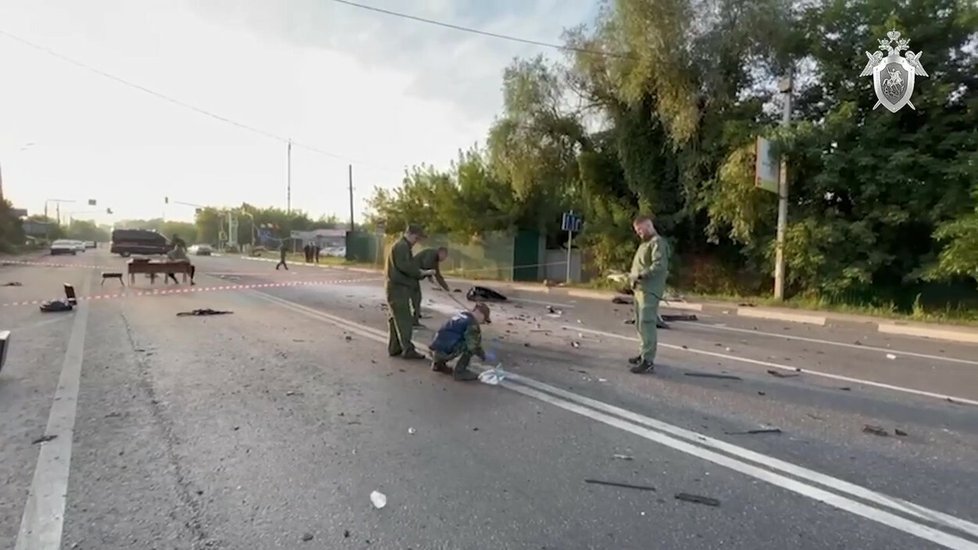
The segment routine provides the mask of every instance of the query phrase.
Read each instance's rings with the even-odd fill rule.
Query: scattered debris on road
[[[720,501],[714,498],[691,494],[685,493],[679,493],[674,496],[678,500],[710,506],[714,506],[715,507],[720,505]]]
[[[908,436],[908,433],[904,431],[899,429],[895,429],[893,433],[897,436],[903,437]]]
[[[484,371],[479,376],[479,381],[489,385],[498,385],[508,375],[502,369],[500,364],[495,367]]]
[[[865,425],[862,432],[869,433],[875,435],[885,437],[890,435],[887,430],[882,427],[873,425]]]
[[[203,308],[201,309],[197,309],[187,312],[179,312],[175,315],[180,316],[203,316],[220,315],[233,314],[233,311],[226,311],[216,310],[208,308]]]
[[[285,393],[286,396],[302,396],[303,394],[302,392],[294,390],[290,390]]]
[[[22,283],[16,281],[12,281],[10,282],[4,283],[4,284],[0,286],[7,287],[19,287],[23,286]]]
[[[629,305],[634,303],[633,297],[627,296],[618,295],[614,297],[613,296],[612,303],[616,304]]]
[[[32,445],[34,445],[48,442],[53,440],[57,438],[57,435],[45,435],[33,441],[32,440]]]
[[[352,336],[350,335],[345,335],[344,337],[345,341],[349,342],[352,341]]]
[[[499,302],[508,301],[507,297],[496,291],[485,287],[477,286],[473,286],[466,292],[466,297],[469,301],[478,302]]]
[[[377,509],[381,509],[385,507],[387,503],[387,499],[386,495],[377,491],[373,491],[370,495],[371,502]]]
[[[308,542],[313,540],[314,536],[310,533],[305,533],[302,537],[302,541],[304,542]]]
[[[664,314],[660,316],[661,320],[669,322],[684,321],[698,321],[698,317],[693,314]]]
[[[585,483],[625,488],[648,491],[656,491],[656,488],[649,486],[637,485],[625,483],[606,481],[591,479],[584,479]]]
[[[754,429],[745,431],[737,432],[725,432],[726,435],[747,435],[770,434],[780,434],[783,432],[778,428],[765,428],[763,429]]]
[[[59,300],[44,301],[39,307],[41,312],[65,312],[73,310],[73,305],[68,300],[58,299]]]
[[[890,360],[894,360],[897,359],[897,356],[891,353],[887,353],[889,354],[886,354],[886,358]]]
[[[408,431],[409,435],[413,435],[416,433],[416,429],[412,427],[409,427]]]
[[[851,387],[839,387],[838,389],[842,391],[851,391]]]
[[[690,377],[707,378],[733,380],[741,381],[742,378],[734,375],[722,374],[711,373],[697,372],[685,372],[684,375]]]
[[[571,341],[571,346],[575,348],[580,348],[580,343],[576,341]]]
[[[619,454],[614,454],[612,458],[620,460],[630,461],[634,459],[633,457],[629,455]]]
[[[766,372],[774,377],[781,378],[787,378],[796,377],[800,375],[796,373],[785,373],[774,369],[770,369]]]

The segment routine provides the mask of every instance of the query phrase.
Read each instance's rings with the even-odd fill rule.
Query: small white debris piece
[[[886,354],[886,358],[890,360],[894,360],[898,357],[897,356],[891,353],[887,353],[889,354]]]
[[[732,352],[732,348],[728,347],[726,347],[725,350],[727,352]]]
[[[598,382],[607,382],[607,379],[603,378],[598,378]]]
[[[373,491],[370,495],[370,499],[372,503],[377,509],[381,509],[385,507],[387,503],[387,498],[384,494],[377,491]]]
[[[416,433],[416,429],[412,427],[409,427],[408,432],[410,435],[414,435]]]
[[[501,364],[498,364],[495,368],[484,370],[479,376],[479,381],[489,385],[497,385],[506,377],[506,373],[501,368]]]
[[[620,454],[614,454],[613,457],[615,459],[630,461],[633,460],[633,457],[628,455]]]

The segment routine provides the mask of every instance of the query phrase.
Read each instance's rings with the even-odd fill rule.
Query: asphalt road
[[[300,549],[304,548],[751,549],[978,548],[978,347],[883,335],[851,326],[821,327],[709,315],[660,332],[660,353],[655,375],[632,375],[623,362],[637,347],[627,305],[518,292],[492,310],[494,322],[484,330],[508,377],[501,385],[465,384],[431,372],[426,363],[387,358],[381,282],[376,274],[295,265],[277,273],[272,263],[228,257],[197,258],[198,286],[100,284],[98,274],[124,263],[101,250],[71,258],[30,258],[0,267],[0,285],[17,280],[22,286],[0,287],[0,328],[14,331],[7,363],[0,376],[0,548]],[[428,327],[435,328],[465,297],[424,289]],[[75,285],[81,304],[71,313],[40,313],[34,301],[57,297],[64,281]],[[176,313],[201,308],[234,311],[221,317],[176,317]],[[676,499],[680,492],[715,499],[716,506]],[[373,490],[387,495],[382,510],[370,504]],[[886,437],[864,432],[866,424],[884,428]],[[429,329],[415,336],[420,346],[431,340]]]

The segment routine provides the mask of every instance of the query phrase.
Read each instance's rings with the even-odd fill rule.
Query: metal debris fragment
[[[614,454],[612,458],[620,460],[630,461],[634,459],[633,457],[629,455],[619,454]]]
[[[733,380],[737,380],[739,381],[743,379],[735,375],[720,374],[710,373],[694,372],[685,372],[684,375],[690,377],[709,378],[720,379]]]
[[[720,501],[714,498],[684,493],[679,493],[675,495],[676,499],[688,502],[701,504],[715,507],[720,505]]]
[[[879,426],[871,425],[865,425],[862,432],[869,433],[875,435],[884,437],[889,436],[889,433],[883,428]]]
[[[637,485],[625,483],[590,479],[584,479],[585,483],[590,484],[602,485],[648,491],[656,491],[655,487],[649,486]]]
[[[894,432],[895,435],[898,436],[904,437],[908,435],[908,433],[904,431],[899,429],[895,429]]]
[[[800,374],[794,373],[787,374],[777,370],[773,369],[768,369],[767,373],[775,377],[782,378],[787,378],[796,377]]]
[[[33,441],[32,440],[32,444],[36,444],[45,443],[53,440],[57,438],[57,435],[45,435]]]
[[[737,432],[725,432],[726,435],[746,435],[769,434],[780,434],[783,432],[778,428],[766,428],[764,429],[754,429],[745,431]]]
[[[180,316],[200,316],[219,315],[232,314],[232,311],[224,311],[216,310],[208,308],[203,308],[201,309],[197,309],[187,312],[179,312],[175,315]]]

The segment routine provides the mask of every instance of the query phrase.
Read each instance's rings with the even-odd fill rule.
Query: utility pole
[[[287,213],[291,214],[291,158],[292,142],[290,138],[287,145]]]
[[[788,206],[788,188],[786,155],[782,152],[779,172],[777,233],[776,238],[776,255],[774,296],[776,300],[784,300],[785,274],[786,270],[784,254],[784,248],[787,224]],[[792,113],[792,102],[793,76],[790,69],[788,73],[779,83],[779,90],[782,94],[783,100],[782,126],[786,127],[790,125]]]
[[[3,190],[2,171],[2,167],[0,167],[0,204],[2,204],[4,200]]]
[[[349,187],[349,197],[350,219],[349,221],[350,225],[350,230],[351,232],[355,231],[354,206],[353,183],[352,164],[348,165]]]

